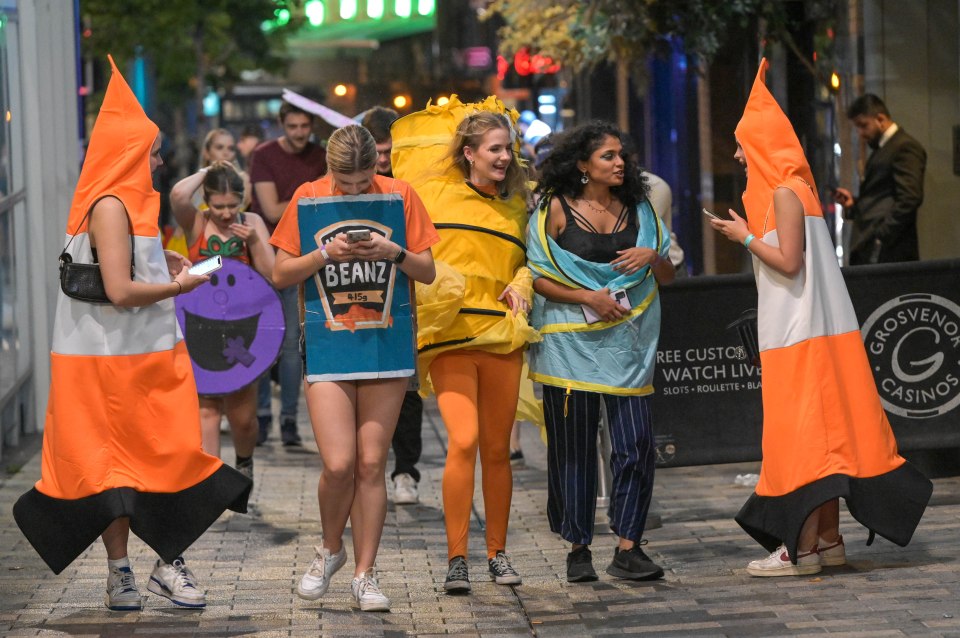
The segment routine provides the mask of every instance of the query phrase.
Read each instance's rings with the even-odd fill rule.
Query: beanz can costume
[[[743,197],[750,232],[767,244],[779,246],[773,199],[776,188],[789,188],[804,206],[804,267],[795,277],[787,277],[753,257],[758,293],[758,332],[762,372],[763,431],[761,475],[755,491],[739,512],[735,520],[769,552],[784,542],[791,557],[795,557],[800,530],[810,512],[833,498],[843,497],[852,516],[870,531],[904,547],[909,542],[933,490],[930,481],[898,454],[897,444],[880,400],[865,352],[857,319],[836,259],[836,253],[823,217],[812,175],[793,128],[763,82],[767,63],[763,61],[736,134],[747,161],[747,187]]]
[[[68,566],[118,517],[129,517],[131,530],[168,562],[173,561],[213,523],[226,508],[245,512],[251,481],[202,451],[198,399],[190,361],[175,315],[173,298],[137,308],[90,304],[72,299],[59,292],[51,352],[51,385],[45,424],[40,481],[14,504],[14,518],[27,539],[56,574]],[[74,238],[71,248],[75,262],[93,262],[85,214],[103,197],[114,197],[123,203],[129,217],[137,281],[152,283],[171,282],[158,228],[159,195],[153,188],[148,159],[159,129],[149,120],[111,59],[113,73],[96,123],[69,214],[65,243]]]

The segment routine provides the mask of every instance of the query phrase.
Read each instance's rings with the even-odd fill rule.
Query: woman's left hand
[[[632,275],[645,266],[654,264],[659,259],[659,253],[654,249],[643,247],[633,247],[623,250],[617,251],[618,257],[610,263],[614,269],[623,274]]]
[[[711,218],[709,222],[714,229],[720,232],[729,239],[738,243],[742,243],[744,239],[751,234],[744,219],[731,209],[728,211],[733,221],[720,220]]]
[[[499,296],[497,300],[505,301],[515,317],[519,312],[528,313],[530,309],[530,306],[524,297],[515,291],[508,285]]]
[[[401,247],[384,236],[375,232],[371,232],[371,239],[350,243],[351,257],[366,261],[382,261],[380,260],[392,261],[397,257]]]
[[[164,250],[164,253],[169,273],[172,279],[184,268],[189,268],[192,264],[192,262],[179,253],[169,250]]]

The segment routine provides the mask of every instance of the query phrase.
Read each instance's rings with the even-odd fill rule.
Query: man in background
[[[856,199],[848,189],[836,188],[834,199],[846,209],[845,217],[854,223],[849,248],[849,261],[851,265],[919,260],[917,229],[917,214],[923,199],[923,184],[926,161],[926,153],[920,143],[901,129],[891,118],[889,111],[881,99],[874,94],[865,94],[853,102],[847,113],[857,130],[858,134],[872,149],[864,169],[859,194]]]
[[[418,485],[420,478],[420,473],[416,467],[422,452],[422,426],[423,402],[415,387],[417,375],[411,378],[411,385],[405,395],[392,441],[392,447],[395,457],[395,466],[391,476],[393,487],[393,500],[395,504],[415,504],[419,501]],[[378,174],[392,178],[391,152],[392,148],[391,126],[399,117],[398,113],[391,109],[377,106],[367,111],[361,123],[373,136],[378,154],[376,169]]]
[[[313,130],[314,116],[284,101],[279,111],[279,122],[283,132],[281,137],[261,144],[251,153],[250,180],[253,186],[253,199],[251,210],[263,217],[271,234],[296,189],[303,183],[317,179],[326,172],[326,155],[324,149],[310,140]],[[303,379],[302,363],[299,352],[300,328],[296,285],[280,290],[285,320],[285,334],[277,367],[281,399],[280,423],[281,439],[284,446],[301,446],[301,438],[297,430],[297,413],[300,389]],[[272,422],[270,375],[265,375],[260,382],[258,401],[258,446],[269,438]]]

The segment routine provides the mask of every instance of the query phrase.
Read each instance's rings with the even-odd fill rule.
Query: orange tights
[[[494,354],[479,350],[457,350],[438,355],[431,365],[430,372],[436,392],[439,408],[448,433],[448,449],[443,478],[443,501],[448,547],[448,559],[458,556],[467,556],[469,523],[473,499],[476,459],[479,448],[482,473],[482,488],[486,518],[486,541],[488,558],[505,549],[505,545],[512,492],[512,475],[509,458],[509,439],[515,417],[522,364],[522,352],[518,350],[507,354]]]

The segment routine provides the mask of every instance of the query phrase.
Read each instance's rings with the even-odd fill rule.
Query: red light
[[[86,86],[80,86],[78,89],[78,94],[81,96],[85,96],[89,95],[90,92],[88,87]]]
[[[88,38],[92,36],[92,31],[90,28],[86,28],[82,33],[82,34],[84,38]]]
[[[497,55],[497,76],[500,81],[504,80],[509,69],[510,63],[501,55]]]
[[[523,48],[516,53],[514,60],[514,67],[519,76],[527,76],[531,74],[551,74],[556,73],[561,69],[560,65],[554,62],[550,57],[539,54],[530,55],[529,49]]]

